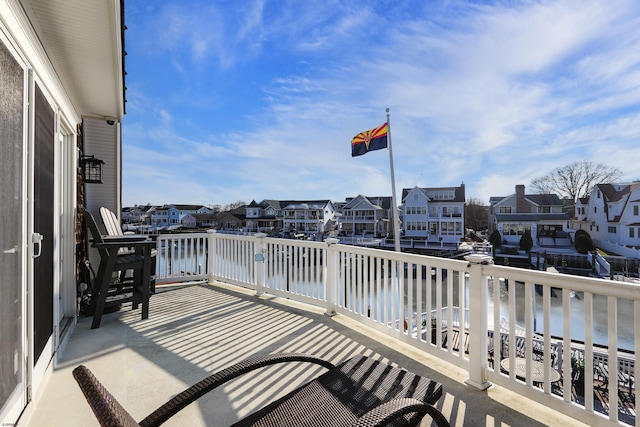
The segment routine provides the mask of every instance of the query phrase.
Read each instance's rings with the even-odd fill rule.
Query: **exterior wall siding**
[[[92,155],[104,161],[103,168],[103,184],[92,183],[86,184],[86,208],[95,215],[99,213],[99,207],[106,207],[118,215],[121,211],[120,194],[120,170],[121,166],[118,140],[119,124],[109,125],[103,120],[83,119],[84,149],[85,155]]]

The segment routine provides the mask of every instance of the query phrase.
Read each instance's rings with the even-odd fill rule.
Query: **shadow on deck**
[[[86,364],[119,401],[132,403],[129,407],[134,418],[141,419],[175,394],[211,373],[252,355],[280,352],[304,352],[338,363],[356,354],[364,354],[420,374],[443,384],[443,396],[435,406],[449,419],[451,425],[479,426],[494,425],[507,426],[584,425],[571,418],[501,387],[493,387],[483,392],[466,385],[467,372],[340,315],[329,317],[322,310],[271,296],[254,297],[253,292],[218,284],[188,286],[158,293],[151,298],[149,319],[141,320],[138,311],[127,309],[105,315],[100,329],[90,330],[91,318],[80,318],[53,370],[36,405],[31,404],[19,425],[30,426],[52,425],[83,426],[95,424],[95,418],[70,373],[78,364]],[[234,382],[205,396],[179,413],[171,425],[207,426],[214,420],[221,425],[230,425],[319,372],[309,370],[287,369],[267,375],[260,372],[245,380]]]

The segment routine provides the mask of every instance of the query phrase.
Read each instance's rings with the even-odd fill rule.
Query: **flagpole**
[[[394,248],[396,252],[401,252],[400,245],[399,219],[396,195],[396,191],[394,171],[393,153],[392,148],[390,118],[390,109],[386,107],[387,123],[387,133],[389,153],[390,165],[390,171],[392,190],[392,208],[393,212],[394,232]]]

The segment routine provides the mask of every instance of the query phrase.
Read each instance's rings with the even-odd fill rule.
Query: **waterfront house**
[[[170,225],[169,218],[169,212],[171,207],[167,205],[158,206],[153,209],[149,211],[150,217],[150,224],[153,229],[156,229],[168,227]],[[175,217],[175,209],[174,211],[174,220],[178,221]],[[173,225],[177,225],[177,223]]]
[[[335,211],[333,204],[330,200],[314,200],[310,201],[290,201],[285,203],[281,203],[283,215],[283,230],[287,232],[309,236],[316,234],[321,234],[327,231],[328,224],[334,219]]]
[[[216,213],[213,222],[214,228],[225,231],[234,232],[244,232],[246,223],[246,206],[244,205],[228,211]]]
[[[157,207],[151,213],[151,219],[150,224],[152,228],[159,229],[170,227],[178,227],[182,224],[182,220],[186,215],[196,213],[210,213],[213,211],[205,206],[199,205],[171,204]]]
[[[503,241],[516,246],[526,230],[530,232],[535,245],[548,246],[569,246],[571,242],[567,233],[569,219],[569,215],[563,211],[563,201],[555,194],[525,194],[525,185],[515,185],[515,193],[508,196],[490,197],[489,219],[489,233],[498,230]]]
[[[122,210],[121,219],[123,224],[148,224],[150,220],[149,217],[149,212],[152,208],[152,205],[136,205],[132,207],[123,207]]]
[[[218,214],[216,213],[191,213],[183,216],[181,223],[182,227],[187,228],[211,228],[215,226],[215,221]]]
[[[253,200],[246,208],[246,228],[247,232],[263,232],[267,233],[275,231],[281,231],[283,228],[283,214],[281,204],[284,203],[289,204],[289,202],[283,202],[275,200],[264,200],[259,203]]]
[[[119,0],[77,1],[0,0],[0,138],[2,229],[0,233],[0,278],[2,285],[0,336],[0,421],[2,425],[13,425],[30,402],[37,402],[54,364],[54,356],[60,352],[76,318],[77,272],[80,276],[84,270],[83,227],[76,220],[83,207],[97,215],[99,207],[104,206],[115,212],[121,211],[121,119],[125,113],[123,4]],[[85,175],[85,166],[92,171],[101,170],[101,174]],[[91,165],[102,166],[92,170]]]
[[[599,247],[607,247],[609,251],[640,259],[640,182],[622,183],[599,184],[594,187],[588,197],[577,200],[575,217],[570,221],[570,230],[584,230],[590,235],[595,245]]]
[[[266,199],[258,203],[253,200],[246,208],[246,232],[282,233],[310,235],[323,233],[335,229],[335,220],[336,214],[334,204],[329,200],[307,201]]]
[[[464,219],[465,193],[464,182],[460,186],[453,187],[422,188],[417,186],[410,189],[403,189],[402,196],[402,227],[405,237],[413,239],[423,239],[427,242],[448,243],[459,243],[465,236]]]
[[[375,197],[370,197],[359,195],[355,197],[346,198],[345,203],[340,205],[339,227],[341,231],[341,235],[349,236],[376,237],[385,237],[393,233],[392,226],[393,217],[392,204],[392,198],[383,196]]]

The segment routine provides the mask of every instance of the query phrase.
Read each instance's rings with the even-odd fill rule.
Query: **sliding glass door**
[[[25,343],[25,264],[27,245],[25,241],[26,230],[25,219],[25,187],[24,183],[25,157],[24,117],[26,74],[24,67],[18,63],[0,36],[0,165],[0,182],[2,187],[0,193],[0,206],[2,210],[0,217],[0,324],[0,380],[0,420],[10,419],[17,416],[16,411],[21,410],[26,400]]]

